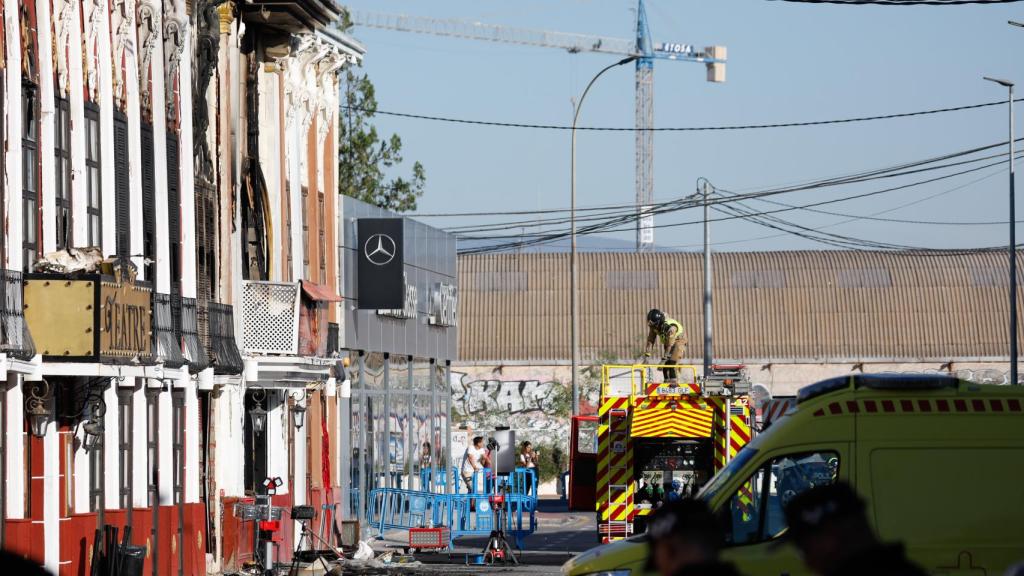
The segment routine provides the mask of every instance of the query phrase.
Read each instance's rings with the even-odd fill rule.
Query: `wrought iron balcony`
[[[191,373],[195,374],[209,367],[210,361],[207,350],[200,337],[199,322],[199,307],[195,298],[183,298],[181,300],[181,336],[184,343],[184,352],[185,360],[189,367]]]
[[[243,348],[248,354],[263,355],[293,355],[311,357],[328,357],[328,339],[327,304],[338,299],[330,290],[308,282],[292,283],[257,281],[245,281],[243,287]]]
[[[209,335],[212,361],[216,374],[240,374],[244,367],[234,333],[233,307],[223,303],[209,302]]]
[[[11,357],[23,360],[30,360],[36,353],[34,343],[25,318],[24,311],[23,276],[21,271],[0,270],[0,288],[3,292],[0,302],[0,351]]]
[[[162,362],[165,367],[172,368],[179,368],[184,365],[185,359],[182,353],[180,331],[176,329],[180,324],[175,321],[175,302],[180,311],[180,296],[168,294],[157,293],[153,294],[153,348],[157,362]]]

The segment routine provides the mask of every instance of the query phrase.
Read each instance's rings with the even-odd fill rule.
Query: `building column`
[[[202,448],[200,441],[201,436],[197,382],[187,374],[181,383],[185,390],[185,487],[184,494],[186,503],[195,503],[199,502],[201,470],[199,464],[199,455]]]
[[[40,130],[38,142],[38,150],[40,166],[39,195],[42,218],[40,241],[41,252],[44,253],[56,250],[55,187],[55,146],[54,123],[55,101],[52,34],[52,20],[50,9],[50,2],[36,2],[39,78],[39,88]]]
[[[105,423],[103,443],[104,443],[104,493],[105,509],[120,509],[120,492],[119,477],[120,473],[119,454],[119,431],[121,426],[118,391],[118,382],[114,379],[104,393],[104,399],[107,409],[104,417]]]
[[[46,425],[45,434],[43,440],[43,520],[44,548],[44,567],[52,573],[57,575],[60,565],[60,496],[61,489],[60,476],[60,463],[61,457],[60,442],[56,419],[51,419]],[[49,401],[51,413],[55,413],[54,392],[52,388]]]
[[[67,86],[71,125],[71,160],[72,164],[71,197],[72,222],[71,235],[74,246],[88,246],[87,189],[85,168],[86,146],[86,138],[84,108],[84,92],[81,88],[85,81],[83,73],[83,43],[81,22],[83,2],[65,0],[66,7],[62,9],[70,11],[66,35],[68,55],[67,70]]]
[[[25,427],[23,381],[23,375],[9,372],[6,387],[6,422],[5,437],[6,459],[5,466],[7,475],[5,501],[7,519],[18,519],[25,518],[24,498],[25,492],[28,488],[25,484]],[[20,254],[20,245],[17,250]]]

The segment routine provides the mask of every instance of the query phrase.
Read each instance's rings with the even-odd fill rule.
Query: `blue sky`
[[[809,5],[763,0],[646,1],[653,40],[728,47],[728,83],[708,84],[701,64],[659,61],[655,65],[655,126],[684,126],[787,122],[904,112],[1006,99],[1005,89],[980,79],[985,74],[1024,82],[1024,29],[1007,26],[1007,19],[1024,20],[1024,4],[920,7]],[[701,175],[726,190],[754,189],[876,168],[1005,140],[1006,108],[993,107],[979,110],[859,124],[751,131],[660,133],[655,136],[655,197],[660,201],[690,194]],[[352,32],[368,47],[364,67],[376,85],[380,110],[484,120],[560,124],[572,123],[572,102],[592,76],[615,57],[362,28]],[[401,134],[407,164],[419,159],[427,170],[427,189],[419,208],[422,213],[482,211],[500,214],[494,218],[428,219],[437,226],[469,225],[510,219],[503,211],[563,208],[569,206],[569,132],[466,126],[380,116],[375,121],[381,132]],[[635,3],[630,0],[476,0],[472,1],[348,0],[352,9],[472,20],[513,26],[631,38]],[[943,196],[889,213],[885,217],[961,221],[1000,220],[1007,216],[1005,169],[990,170],[866,199],[829,205],[824,208],[853,215],[870,214],[961,186]],[[632,133],[580,133],[577,138],[578,206],[627,204],[634,199],[634,138]],[[944,227],[856,221],[827,230],[874,240],[929,247],[975,247],[1006,243],[1007,226]],[[609,71],[591,91],[581,115],[581,126],[633,126],[634,88],[632,65]],[[735,220],[716,224],[712,233],[723,249],[746,250],[822,248],[796,236],[746,241],[773,233],[754,224]],[[681,226],[656,230],[656,244],[693,250],[701,242],[700,226]],[[807,203],[879,188],[878,183],[789,194],[775,199],[791,203]],[[806,226],[825,226],[844,219],[805,211],[780,215]],[[699,219],[698,210],[659,216],[658,225]],[[629,241],[632,232],[616,235]]]

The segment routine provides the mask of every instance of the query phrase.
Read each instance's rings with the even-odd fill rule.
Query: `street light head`
[[[623,65],[634,61],[638,59],[640,57],[636,55],[631,55],[619,61],[616,65]]]
[[[1009,19],[1008,24],[1012,26],[1020,27],[1024,28],[1024,23],[1019,22],[1011,20],[1010,21]]]
[[[1014,86],[1014,83],[1008,80],[990,77],[987,76],[982,79],[992,82],[996,83],[1009,88]]]

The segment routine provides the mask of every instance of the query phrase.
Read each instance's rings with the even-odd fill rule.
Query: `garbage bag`
[[[357,550],[353,556],[353,558],[357,560],[368,561],[373,559],[375,555],[371,546],[365,541],[359,541]]]

